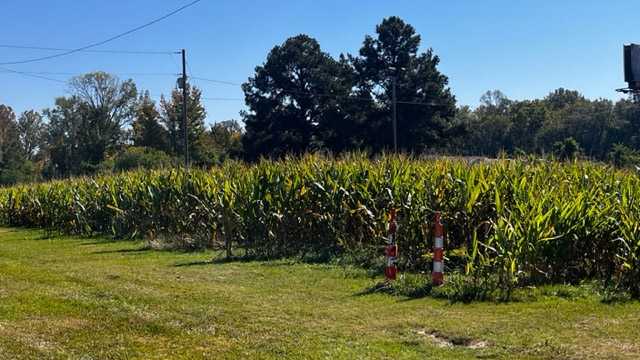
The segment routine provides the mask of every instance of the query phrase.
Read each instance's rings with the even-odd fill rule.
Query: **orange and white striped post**
[[[398,247],[396,241],[397,226],[396,215],[396,210],[391,208],[390,214],[387,243],[385,250],[386,259],[385,276],[386,281],[391,281],[396,280],[397,274],[397,268],[396,264],[398,255]]]
[[[441,212],[436,212],[434,216],[434,236],[433,259],[432,284],[436,286],[442,285],[444,281],[444,233],[443,226],[441,222]]]

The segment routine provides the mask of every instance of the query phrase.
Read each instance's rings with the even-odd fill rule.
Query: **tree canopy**
[[[70,88],[71,96],[56,99],[54,108],[46,110],[45,114],[49,120],[49,141],[52,165],[52,172],[56,174],[72,174],[91,173],[104,160],[109,152],[116,150],[117,146],[122,142],[124,134],[124,126],[130,124],[133,118],[137,94],[136,85],[130,80],[122,82],[114,76],[103,72],[95,72],[73,78],[70,82]]]
[[[348,81],[344,76],[348,71],[345,64],[334,60],[326,53],[322,51],[317,41],[305,35],[298,35],[273,48],[262,66],[257,67],[255,73],[243,87],[246,103],[249,109],[244,115],[246,134],[243,140],[244,149],[248,157],[254,159],[259,156],[280,156],[291,153],[298,154],[310,150],[313,142],[323,143],[321,128],[326,129],[328,122],[344,121],[344,116],[339,115],[339,102],[335,99],[349,96],[350,88]]]
[[[416,152],[436,148],[444,137],[460,130],[454,126],[455,99],[447,85],[449,80],[437,70],[440,59],[429,49],[423,53],[418,52],[421,40],[415,29],[397,17],[389,17],[376,27],[377,37],[366,36],[358,56],[343,55],[337,60],[322,50],[316,40],[306,35],[300,35],[287,39],[283,44],[272,49],[263,65],[256,68],[255,73],[243,87],[248,110],[244,115],[246,134],[244,139],[245,153],[250,160],[262,156],[281,156],[288,153],[300,153],[311,150],[325,149],[334,152],[362,149],[378,152],[391,146],[392,91],[393,83],[397,83],[398,111],[398,138],[402,149]]]

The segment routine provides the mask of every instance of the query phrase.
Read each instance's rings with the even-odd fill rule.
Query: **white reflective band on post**
[[[443,241],[443,237],[435,237],[435,248],[443,248],[444,246]]]
[[[395,264],[396,260],[396,258],[394,257],[388,257],[387,260],[387,266],[391,266]]]
[[[433,264],[433,272],[436,273],[442,273],[444,269],[444,267],[443,262],[439,261],[434,261]]]

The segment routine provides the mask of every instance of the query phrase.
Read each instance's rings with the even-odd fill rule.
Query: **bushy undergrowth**
[[[465,302],[494,300],[503,300],[493,277],[481,278],[456,273],[452,274],[447,274],[447,281],[443,286],[433,287],[431,277],[423,274],[414,274],[408,273],[401,275],[397,281],[390,283],[381,283],[369,289],[369,292],[386,292],[396,295],[414,298],[429,296],[436,298],[446,299],[452,302]]]
[[[189,170],[136,171],[117,175],[12,187],[0,190],[0,222],[6,225],[40,227],[72,234],[109,234],[120,238],[137,237],[168,239],[186,248],[225,247],[230,255],[239,249],[247,256],[262,258],[302,257],[320,260],[346,254],[366,266],[376,263],[354,254],[381,254],[385,241],[387,217],[390,207],[398,208],[400,267],[405,270],[425,271],[429,268],[432,243],[431,220],[436,209],[442,212],[447,234],[447,249],[457,249],[456,265],[485,288],[490,277],[505,298],[517,287],[545,283],[577,283],[587,278],[605,282],[608,287],[629,291],[636,297],[640,296],[640,181],[637,174],[583,162],[568,163],[502,160],[471,165],[459,160],[425,160],[386,156],[373,161],[356,155],[338,160],[309,156],[304,158],[262,162],[252,165],[231,162],[209,171]]]

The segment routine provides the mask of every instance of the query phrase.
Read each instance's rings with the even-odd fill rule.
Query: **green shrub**
[[[153,169],[168,168],[172,166],[173,160],[171,156],[160,150],[146,147],[129,147],[115,157],[113,161],[113,171],[118,172],[140,169]]]
[[[640,166],[640,153],[637,151],[626,146],[622,144],[615,144],[611,150],[608,155],[610,161],[617,167],[627,167]]]
[[[556,142],[553,147],[554,153],[559,159],[566,160],[571,160],[576,159],[582,150],[578,142],[572,137],[568,137],[561,141]]]

